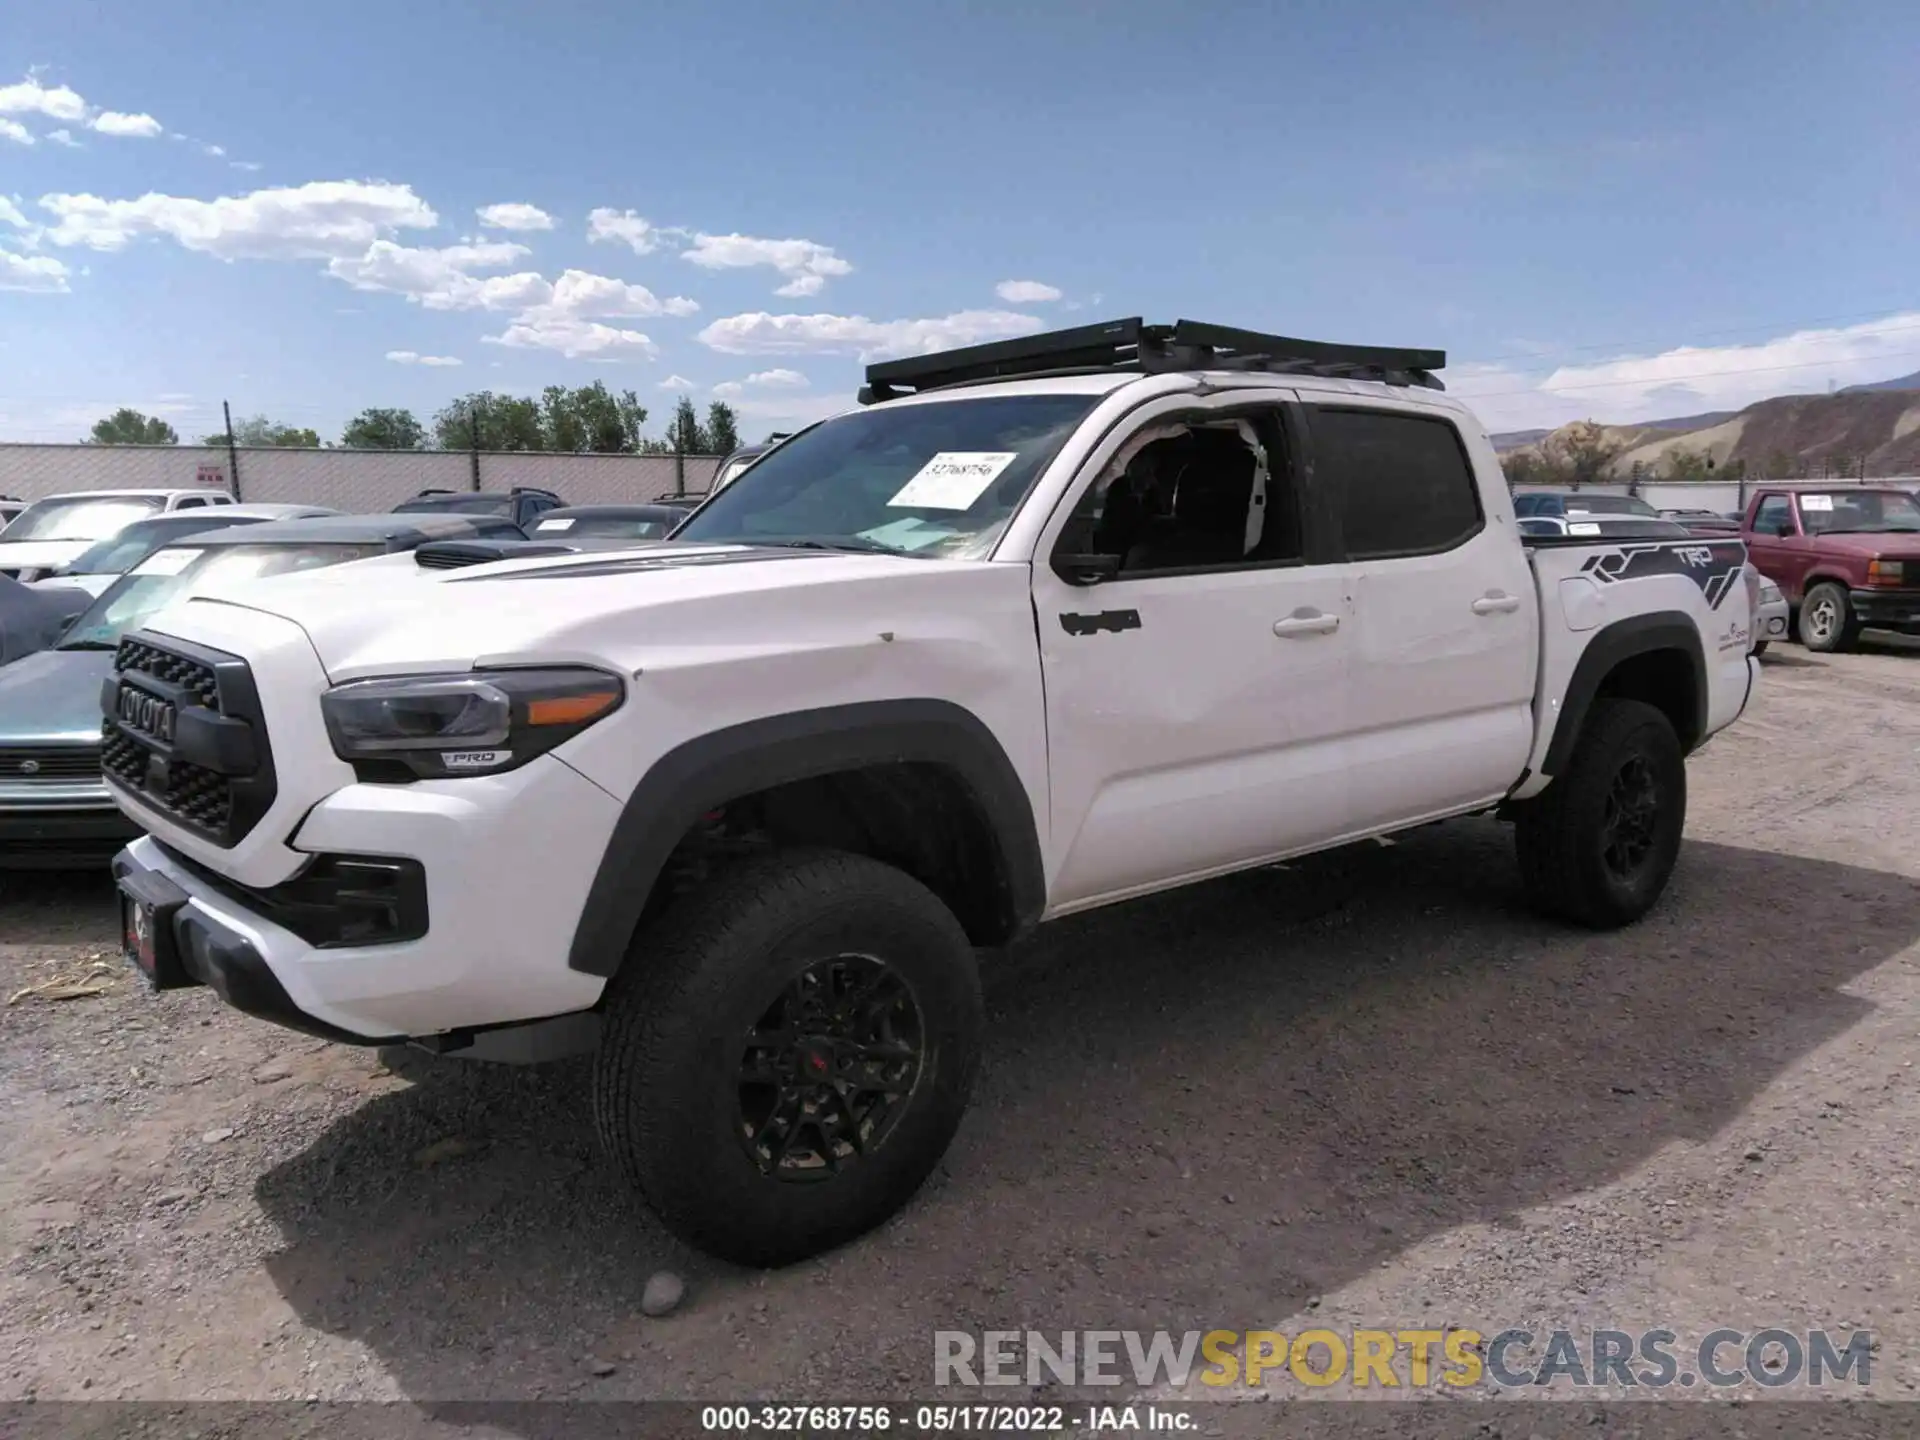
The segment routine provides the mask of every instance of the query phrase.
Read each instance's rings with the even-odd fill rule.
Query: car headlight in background
[[[622,704],[626,690],[619,676],[585,667],[501,669],[382,678],[347,683],[324,693],[320,702],[335,754],[352,764],[362,780],[400,780],[502,772],[517,767],[582,732]]]
[[[1875,558],[1869,562],[1867,574],[1867,585],[1872,586],[1901,586],[1904,582],[1904,566],[1902,561]]]
[[[1767,579],[1763,579],[1760,589],[1760,596],[1762,604],[1772,604],[1782,602],[1784,598],[1783,593],[1776,583]]]

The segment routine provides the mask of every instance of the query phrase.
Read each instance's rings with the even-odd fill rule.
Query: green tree
[[[273,421],[264,416],[241,418],[233,423],[233,437],[237,445],[258,448],[319,448],[321,441],[317,433],[311,429],[294,427]],[[202,445],[223,445],[228,442],[225,430],[201,437]]]
[[[372,407],[364,410],[346,425],[339,442],[342,448],[381,450],[412,450],[422,448],[426,438],[425,429],[409,409]]]
[[[1589,419],[1562,427],[1541,444],[1544,457],[1565,471],[1565,479],[1575,485],[1598,483],[1603,479],[1608,468],[1624,448],[1618,441],[1611,439],[1599,425]]]
[[[179,438],[177,432],[170,424],[156,417],[150,417],[130,408],[122,408],[93,424],[87,443],[103,445],[177,445]]]
[[[509,452],[541,451],[547,448],[540,402],[533,399],[482,391],[458,398],[437,412],[433,419],[434,441],[442,450],[479,450]]]
[[[709,453],[725,456],[740,446],[735,414],[732,407],[721,401],[714,401],[709,405],[704,430]]]
[[[572,390],[562,386],[547,386],[542,399],[542,419],[547,449],[558,452],[632,453],[638,449],[647,412],[633,391],[611,392],[601,380]]]
[[[707,454],[707,440],[692,401],[683,395],[678,401],[673,419],[669,424],[667,437],[668,443],[676,452],[690,454]]]
[[[1677,448],[1667,454],[1663,469],[1663,479],[1677,482],[1703,482],[1712,478],[1712,465],[1707,455],[1703,452]]]

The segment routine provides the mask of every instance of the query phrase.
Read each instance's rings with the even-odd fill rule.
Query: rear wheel
[[[610,989],[595,1077],[595,1114],[604,1146],[670,1229],[720,1258],[758,1266],[787,1264],[852,1239],[892,1215],[919,1188],[947,1148],[968,1101],[984,1024],[972,945],[943,903],[910,875],[868,858],[835,852],[797,851],[762,857],[715,878],[643,933]]]
[[[1847,593],[1838,584],[1823,581],[1808,592],[1799,610],[1799,630],[1802,644],[1812,651],[1823,653],[1843,652],[1856,644],[1861,626],[1852,612]]]
[[[1660,899],[1677,860],[1686,812],[1686,771],[1680,742],[1665,714],[1647,703],[1621,699],[1595,701],[1566,769],[1517,816],[1516,843],[1524,884],[1531,900],[1548,913],[1595,929],[1617,928],[1639,919]]]

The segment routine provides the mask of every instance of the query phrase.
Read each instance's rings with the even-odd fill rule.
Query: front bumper
[[[157,877],[183,894],[170,924],[190,973],[200,975],[240,1010],[332,1038],[378,1043],[507,1025],[585,1010],[597,1003],[606,981],[568,969],[567,954],[591,882],[620,811],[612,797],[551,755],[507,774],[401,785],[349,784],[313,806],[288,844],[309,856],[379,856],[418,861],[425,875],[426,928],[418,938],[384,944],[316,943],[311,910],[294,917],[285,903],[219,872],[205,860],[189,861],[149,836],[135,841],[114,862],[121,878]],[[224,989],[213,976],[241,977]]]
[[[1873,589],[1852,589],[1849,593],[1850,609],[1864,627],[1906,633],[1920,633],[1920,590],[1893,591]]]
[[[0,786],[0,869],[57,868],[104,863],[117,848],[143,832],[116,807],[103,784],[91,783]]]

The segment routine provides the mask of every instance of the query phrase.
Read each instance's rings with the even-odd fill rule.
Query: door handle
[[[1303,610],[1274,622],[1273,633],[1279,638],[1300,638],[1314,635],[1330,633],[1337,629],[1339,622],[1339,615],[1317,611]]]
[[[1471,609],[1477,615],[1488,615],[1498,613],[1508,613],[1518,609],[1521,603],[1520,598],[1495,592],[1484,596],[1472,602]]]

